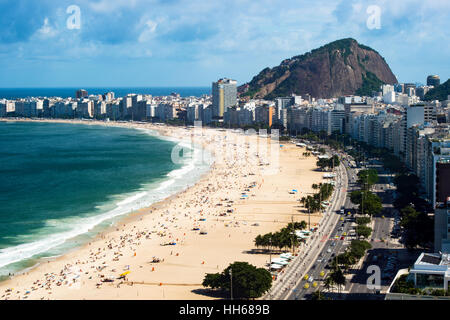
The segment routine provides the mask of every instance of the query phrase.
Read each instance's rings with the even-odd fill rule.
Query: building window
[[[444,288],[444,277],[443,275],[429,274],[416,274],[417,283],[417,287],[420,288]]]

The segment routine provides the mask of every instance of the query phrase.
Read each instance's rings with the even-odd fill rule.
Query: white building
[[[413,267],[410,271],[410,274],[414,280],[415,287],[423,289],[425,288],[442,289],[446,290],[449,288],[450,276],[450,255],[437,253],[433,254],[427,253],[422,253],[416,261]]]

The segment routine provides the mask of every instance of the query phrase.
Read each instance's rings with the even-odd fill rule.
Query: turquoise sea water
[[[0,122],[0,276],[4,276],[35,264],[39,258],[58,255],[66,250],[86,241],[99,231],[133,209],[146,206],[164,198],[192,184],[208,169],[207,165],[195,166],[189,160],[184,164],[174,164],[171,160],[171,152],[176,142],[158,138],[147,131],[124,128],[88,125],[45,123]]]

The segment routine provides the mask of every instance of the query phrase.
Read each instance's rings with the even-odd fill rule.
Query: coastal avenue
[[[319,287],[315,288],[311,285],[307,290],[304,286],[306,282],[302,277],[306,274],[314,281],[320,283],[319,280],[326,278],[328,271],[326,267],[331,261],[334,258],[345,250],[349,243],[348,236],[343,240],[339,239],[344,232],[348,234],[350,230],[351,223],[349,223],[347,214],[341,215],[335,213],[341,209],[341,206],[335,206],[335,210],[331,211],[331,214],[335,216],[336,223],[332,225],[332,232],[328,232],[322,239],[323,243],[320,250],[316,250],[313,259],[307,259],[308,268],[303,271],[301,276],[295,284],[295,286],[285,291],[284,299],[291,300],[297,300],[302,299],[307,295],[319,289]],[[350,201],[346,194],[356,189],[355,187],[357,179],[356,170],[351,169],[350,166],[342,165],[347,171],[345,177],[348,178],[344,182],[346,186],[346,192],[340,192],[339,203],[344,202],[345,213],[350,212],[354,212],[354,206]],[[323,276],[320,276],[321,271],[325,273]],[[341,220],[342,217],[344,221]]]
[[[340,209],[344,203],[348,186],[346,167],[342,163],[336,170],[337,175],[336,184],[336,189],[330,202],[331,204],[326,211],[321,221],[318,233],[311,238],[311,242],[306,244],[301,250],[296,258],[289,265],[266,296],[265,299],[286,299],[290,292],[289,287],[294,284],[298,285],[305,273],[304,270],[310,270],[327,241],[324,241],[335,229],[340,217],[334,212]]]
[[[386,171],[375,158],[369,162],[368,166],[377,170],[379,174],[380,180],[374,187],[374,191],[378,193],[382,200],[383,206],[383,215],[379,217],[373,217],[373,232],[371,236],[371,243],[372,247],[355,269],[350,271],[351,277],[347,277],[346,287],[341,292],[340,298],[349,299],[382,299],[385,295],[377,294],[374,289],[369,289],[366,283],[368,276],[366,271],[369,265],[378,265],[382,270],[391,251],[402,249],[403,246],[390,236],[394,219],[398,219],[398,214],[392,206],[394,199],[394,190],[392,186],[392,175]],[[327,267],[334,258],[345,250],[351,240],[340,240],[340,235],[349,232],[352,227],[352,219],[345,215],[342,221],[334,225],[333,232],[325,235],[322,240],[326,243],[320,250],[315,250],[313,245],[313,254],[305,256],[304,263],[295,271],[299,276],[295,278],[295,286],[291,279],[285,282],[278,299],[294,300],[305,299],[315,291],[320,289],[320,282],[325,279],[329,271]],[[348,183],[348,194],[358,189],[357,178],[357,171],[350,167],[348,160],[344,158],[343,163],[347,169]],[[382,272],[381,287],[380,293],[386,292],[392,277]],[[353,217],[357,207],[351,203],[350,199],[346,196],[345,203],[345,213],[351,212]],[[307,289],[303,286],[308,282],[302,279],[305,274],[319,284],[315,289],[312,285]],[[413,262],[414,258],[399,259],[397,269],[408,266]],[[304,264],[308,264],[308,268],[304,268]],[[381,259],[373,258],[381,256]]]

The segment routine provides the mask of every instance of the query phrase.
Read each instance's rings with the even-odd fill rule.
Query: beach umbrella
[[[129,271],[127,271],[125,272],[121,274],[120,273],[120,277],[122,277],[127,275],[131,272]]]

